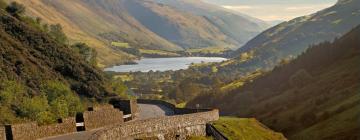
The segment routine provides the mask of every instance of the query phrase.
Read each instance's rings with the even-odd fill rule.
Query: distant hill
[[[213,24],[215,26],[222,32],[230,39],[232,39],[236,46],[234,47],[238,48],[245,44],[248,41],[257,35],[261,32],[270,27],[269,24],[261,20],[242,14],[238,12],[229,10],[216,5],[211,4],[203,1],[204,0],[153,0],[160,3],[174,7],[179,10],[203,17]]]
[[[157,3],[156,0],[78,0],[74,1],[62,0],[38,0],[34,1],[14,0],[5,0],[8,1],[16,1],[26,6],[27,10],[27,14],[33,17],[40,17],[46,23],[53,24],[60,23],[64,28],[65,33],[69,36],[71,42],[83,42],[87,43],[98,51],[99,55],[99,62],[102,66],[126,62],[135,58],[136,53],[130,53],[121,49],[111,46],[112,42],[128,43],[130,47],[145,52],[148,50],[157,50],[174,52],[190,48],[221,47],[235,48],[243,44],[262,31],[266,28],[264,24],[257,24],[262,22],[249,17],[241,16],[226,11],[215,6],[202,8],[201,13],[195,12],[183,11],[185,7],[195,7],[197,8],[205,4],[197,5],[200,2],[188,3],[187,1],[183,8],[175,7],[171,5]]]
[[[209,21],[205,18],[201,16],[194,15],[190,13],[184,12],[172,7],[165,5],[159,4],[149,0],[124,0],[124,4],[129,14],[133,17],[148,29],[163,38],[170,42],[175,44],[180,47],[185,49],[192,48],[220,47],[230,47],[234,48],[236,43],[237,42],[233,41],[228,37]]]
[[[234,60],[231,64],[227,64],[228,66],[225,71],[229,71],[235,68],[244,68],[243,72],[253,71],[259,68],[272,68],[284,60],[292,59],[306,50],[309,46],[317,44],[324,41],[333,41],[334,39],[343,35],[355,27],[360,24],[360,0],[343,0],[331,7],[310,15],[297,18],[280,24],[265,31],[251,40],[233,54]],[[244,60],[244,56],[249,56]]]
[[[287,64],[276,67],[274,70],[246,83],[242,88],[238,88],[225,94],[213,95],[203,95],[187,105],[192,106],[198,104],[209,107],[217,107],[226,115],[234,115],[242,117],[255,117],[268,126],[273,129],[284,133],[287,138],[297,140],[309,139],[318,140],[360,139],[360,127],[360,93],[359,95],[360,83],[360,26],[359,26],[333,43],[326,42],[310,48],[296,59]]]

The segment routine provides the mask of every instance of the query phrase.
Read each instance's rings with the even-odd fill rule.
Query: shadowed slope
[[[275,130],[283,132],[288,137],[292,139],[332,139],[336,140],[341,139],[359,139],[360,129],[358,124],[360,123],[360,97],[359,93],[360,85],[360,41],[360,27],[358,27],[333,43],[323,43],[309,49],[303,54],[288,64],[279,67],[252,82],[245,84],[243,88],[239,88],[227,93],[226,95],[212,96],[205,96],[199,97],[188,105],[192,105],[199,103],[204,106],[219,107],[223,114],[245,117],[255,117]]]

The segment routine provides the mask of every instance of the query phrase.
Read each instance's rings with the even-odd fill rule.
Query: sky
[[[205,1],[222,6],[222,7],[240,12],[266,21],[273,21],[282,20],[280,21],[290,20],[297,17],[311,14],[323,9],[331,6],[335,4],[338,0],[205,0]]]

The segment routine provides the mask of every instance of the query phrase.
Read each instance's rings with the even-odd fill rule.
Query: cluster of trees
[[[173,71],[161,72],[153,72],[151,71],[146,73],[138,72],[132,73],[128,73],[133,79],[133,80],[125,82],[126,85],[134,90],[135,93],[149,95],[153,94],[157,95],[161,95],[163,100],[174,100],[179,103],[189,101],[193,99],[197,96],[203,93],[207,93],[214,90],[224,84],[224,79],[220,79],[217,75],[213,74],[211,69],[202,69],[193,67],[186,70]]]
[[[65,118],[69,116],[75,116],[76,113],[83,111],[84,107],[79,98],[69,87],[69,86],[60,82],[54,81],[46,81],[41,87],[41,93],[38,95],[31,95],[26,91],[30,89],[28,89],[22,84],[18,82],[14,81],[2,81],[0,87],[0,124],[4,124],[26,120],[36,121],[40,124],[47,124],[52,123],[61,118]]]

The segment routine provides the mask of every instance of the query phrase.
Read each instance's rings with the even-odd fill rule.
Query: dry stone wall
[[[152,138],[156,137],[158,139],[162,140],[181,139],[185,139],[189,136],[206,136],[206,123],[220,119],[219,118],[219,111],[215,109],[210,111],[190,114],[172,116],[156,118],[131,122],[126,123],[105,128],[96,132],[92,135],[91,140],[110,140],[108,139],[115,140],[134,139],[145,138]]]
[[[64,134],[75,132],[76,132],[75,119],[76,118],[69,118],[62,120],[64,122],[60,123],[40,126],[35,122],[26,123],[11,125],[12,138],[15,140],[32,140],[41,138],[46,137]]]
[[[111,105],[103,105],[101,106],[96,106],[93,111],[85,111],[83,114],[84,120],[85,130],[90,130],[102,127],[109,125],[120,124],[124,122],[123,117],[123,112],[118,109],[115,108]]]

